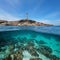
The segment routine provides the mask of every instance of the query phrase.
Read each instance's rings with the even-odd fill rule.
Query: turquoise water
[[[22,51],[21,55],[23,55],[22,58],[23,59],[21,59],[20,58],[15,60],[20,60],[18,59],[22,60],[31,60],[31,58],[36,58],[34,59],[39,58],[41,58],[43,60],[60,60],[60,35],[51,34],[47,33],[39,32],[33,30],[29,30],[25,29],[26,30],[23,29],[21,30],[17,30],[5,31],[1,31],[0,34],[0,60],[5,60],[3,59],[8,60],[10,60],[8,59],[13,60],[14,60],[13,56],[16,56],[13,54],[17,54],[16,53],[19,49],[21,51],[22,49]],[[9,57],[11,55],[11,57],[13,59],[9,59],[11,58]]]
[[[11,45],[15,45],[14,46],[18,44],[21,45],[21,43],[23,47],[24,46],[30,41],[31,42],[32,41],[34,45],[35,48],[40,48],[40,46],[47,46],[51,48],[52,52],[51,54],[56,56],[60,58],[60,36],[58,35],[49,34],[43,33],[39,32],[41,33],[35,31],[29,30],[18,30],[14,31],[10,31],[0,32],[0,54],[2,51],[7,54],[11,53],[9,52],[7,52],[8,53],[4,52],[4,49],[6,51],[6,49],[8,50],[10,49],[8,49],[7,48],[7,46]],[[15,50],[17,49],[15,48],[14,48]],[[47,60],[49,60],[48,58]],[[2,54],[1,53],[1,55],[2,55]],[[44,54],[43,53],[43,55],[44,55]],[[1,57],[0,56],[0,58],[1,58]],[[2,58],[3,58],[3,57],[2,56]],[[46,60],[46,59],[45,58],[45,60]],[[4,48],[4,47],[5,47],[5,48]]]

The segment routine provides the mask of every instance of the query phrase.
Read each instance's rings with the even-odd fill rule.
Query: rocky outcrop
[[[0,25],[6,25],[9,26],[7,25],[18,26],[54,26],[51,24],[47,24],[39,22],[37,22],[33,20],[21,19],[23,20],[13,21],[8,21],[0,20]]]

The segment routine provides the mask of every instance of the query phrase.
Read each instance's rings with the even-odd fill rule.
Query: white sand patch
[[[29,52],[25,50],[24,52],[23,50],[23,57],[24,55],[23,60],[30,60],[31,56],[32,57],[30,53]]]
[[[30,58],[23,58],[23,60],[30,60]]]
[[[43,60],[51,60],[42,54],[37,52],[39,55],[39,57],[30,56],[32,55],[27,51],[25,51],[27,50],[23,51],[23,57],[24,55],[23,60],[30,60],[30,58],[41,58]]]

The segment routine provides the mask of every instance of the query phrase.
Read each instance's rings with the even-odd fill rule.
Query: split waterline
[[[31,60],[33,59],[36,60],[34,59],[39,60],[60,60],[60,35],[51,34],[47,33],[44,33],[37,31],[30,29],[32,30],[28,29],[29,30],[25,29],[21,29],[23,30],[15,30],[1,31],[0,34],[0,59],[2,60],[6,59],[5,60],[11,59],[10,60],[14,59],[13,60],[15,59],[18,60],[20,59],[21,60]]]

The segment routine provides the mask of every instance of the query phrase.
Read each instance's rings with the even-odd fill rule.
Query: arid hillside
[[[0,25],[8,26],[12,25],[13,26],[24,26],[22,25],[29,26],[54,26],[52,24],[48,24],[40,22],[38,22],[33,20],[21,19],[23,20],[13,21],[0,20]]]

